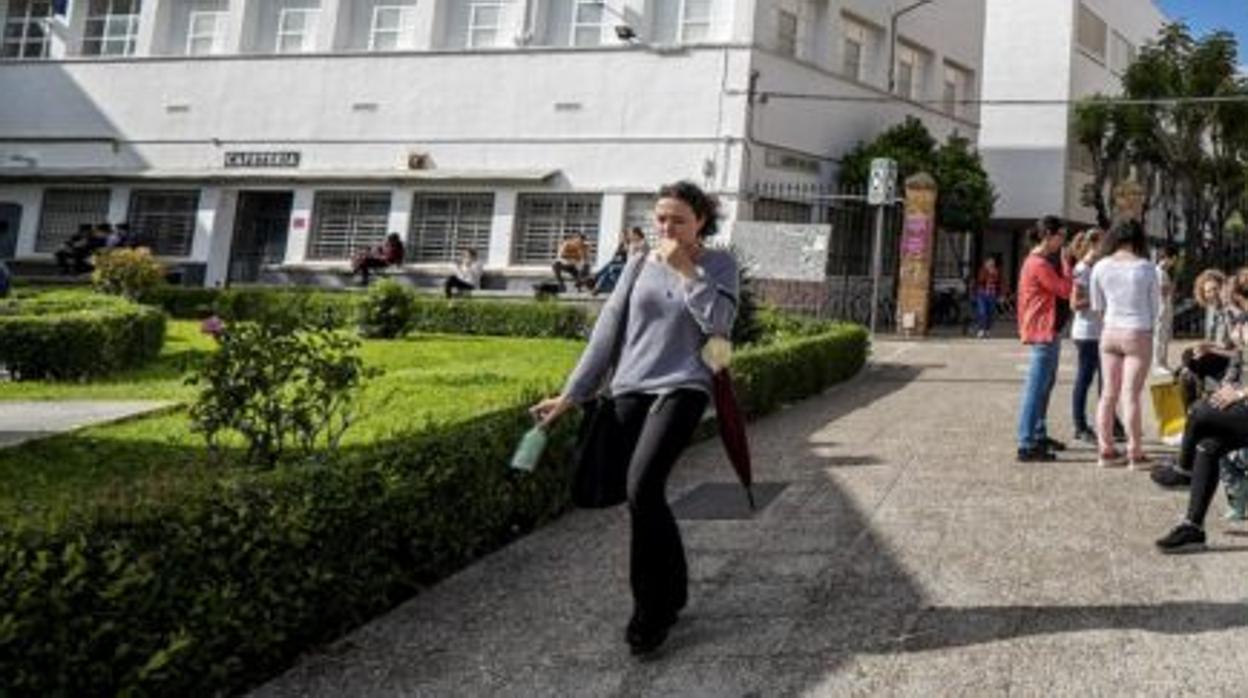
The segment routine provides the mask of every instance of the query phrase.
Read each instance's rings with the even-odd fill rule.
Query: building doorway
[[[15,257],[22,212],[22,206],[12,203],[0,203],[0,260],[10,260]]]
[[[240,191],[232,240],[227,284],[238,283],[255,283],[260,281],[262,270],[267,265],[280,264],[285,258],[287,238],[293,202],[293,192],[255,191]]]

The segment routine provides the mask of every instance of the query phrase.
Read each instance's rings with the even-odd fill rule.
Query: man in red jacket
[[[1066,232],[1064,222],[1055,216],[1046,216],[1028,234],[1033,247],[1020,272],[1017,309],[1020,339],[1030,347],[1029,367],[1023,391],[1018,428],[1018,461],[1023,462],[1039,462],[1056,460],[1055,451],[1063,450],[1066,446],[1048,436],[1046,422],[1049,399],[1057,376],[1063,327],[1069,316],[1065,302],[1071,295],[1073,283],[1070,264],[1062,253]]]

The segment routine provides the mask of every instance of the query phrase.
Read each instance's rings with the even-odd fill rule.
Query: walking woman
[[[1125,220],[1115,225],[1109,233],[1104,247],[1108,255],[1094,266],[1091,277],[1091,309],[1101,315],[1103,326],[1100,346],[1102,367],[1106,384],[1098,408],[1099,465],[1104,468],[1122,465],[1121,455],[1114,449],[1112,435],[1115,412],[1121,395],[1128,439],[1127,459],[1132,470],[1147,470],[1152,467],[1142,447],[1142,421],[1141,398],[1152,357],[1153,330],[1160,308],[1161,301],[1158,274],[1147,256],[1147,239],[1142,225],[1136,220]]]
[[[983,339],[988,337],[992,329],[997,301],[1001,293],[1001,276],[997,261],[994,257],[989,256],[985,258],[975,280],[975,293],[974,297],[977,337]]]
[[[1068,261],[1062,253],[1066,231],[1062,220],[1054,216],[1047,216],[1028,233],[1033,247],[1021,269],[1018,296],[1018,319],[1020,338],[1030,349],[1029,365],[1022,395],[1017,436],[1019,462],[1043,462],[1056,460],[1054,452],[1064,449],[1065,445],[1049,436],[1047,429],[1047,411],[1059,364],[1063,318],[1061,309],[1072,292],[1072,280]]]
[[[666,499],[666,480],[707,407],[712,387],[712,371],[701,359],[701,350],[711,336],[729,337],[735,317],[738,291],[738,268],[730,252],[704,247],[704,240],[717,232],[718,203],[695,185],[683,181],[660,189],[655,209],[655,228],[660,238],[654,253],[631,257],[599,317],[587,346],[561,394],[534,405],[532,412],[548,426],[575,405],[591,399],[611,369],[612,414],[607,415],[614,441],[632,453],[621,461],[627,464],[627,495],[631,521],[630,582],[635,608],[624,635],[634,654],[644,654],[659,648],[687,601],[687,566],[680,532]]]
[[[1102,231],[1094,228],[1078,234],[1071,245],[1073,256],[1078,261],[1073,272],[1074,281],[1071,298],[1071,305],[1074,312],[1071,335],[1077,350],[1077,368],[1072,396],[1072,413],[1076,440],[1091,443],[1096,443],[1096,436],[1087,419],[1087,397],[1094,378],[1101,393],[1100,345],[1101,325],[1100,315],[1092,311],[1090,297],[1090,284],[1092,271],[1101,254]]]

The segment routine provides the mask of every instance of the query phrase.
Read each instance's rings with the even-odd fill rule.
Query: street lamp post
[[[890,49],[888,75],[888,90],[891,95],[895,92],[896,66],[897,32],[898,23],[900,18],[906,14],[919,8],[936,0],[920,0],[897,11],[893,12],[890,18]]]

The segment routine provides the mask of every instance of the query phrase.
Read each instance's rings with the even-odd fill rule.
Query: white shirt
[[[1152,332],[1160,310],[1161,299],[1159,278],[1153,263],[1143,259],[1123,259],[1110,256],[1097,263],[1093,269],[1091,277],[1091,302],[1092,310],[1100,313],[1104,329]]]
[[[1071,338],[1075,340],[1098,340],[1102,330],[1100,314],[1088,307],[1075,311],[1074,318],[1071,328]],[[1081,260],[1073,271],[1075,285],[1079,287],[1085,298],[1089,296],[1091,275],[1094,268]]]
[[[479,260],[466,265],[461,262],[457,264],[456,275],[460,280],[473,286],[478,288],[483,272],[483,265]]]

